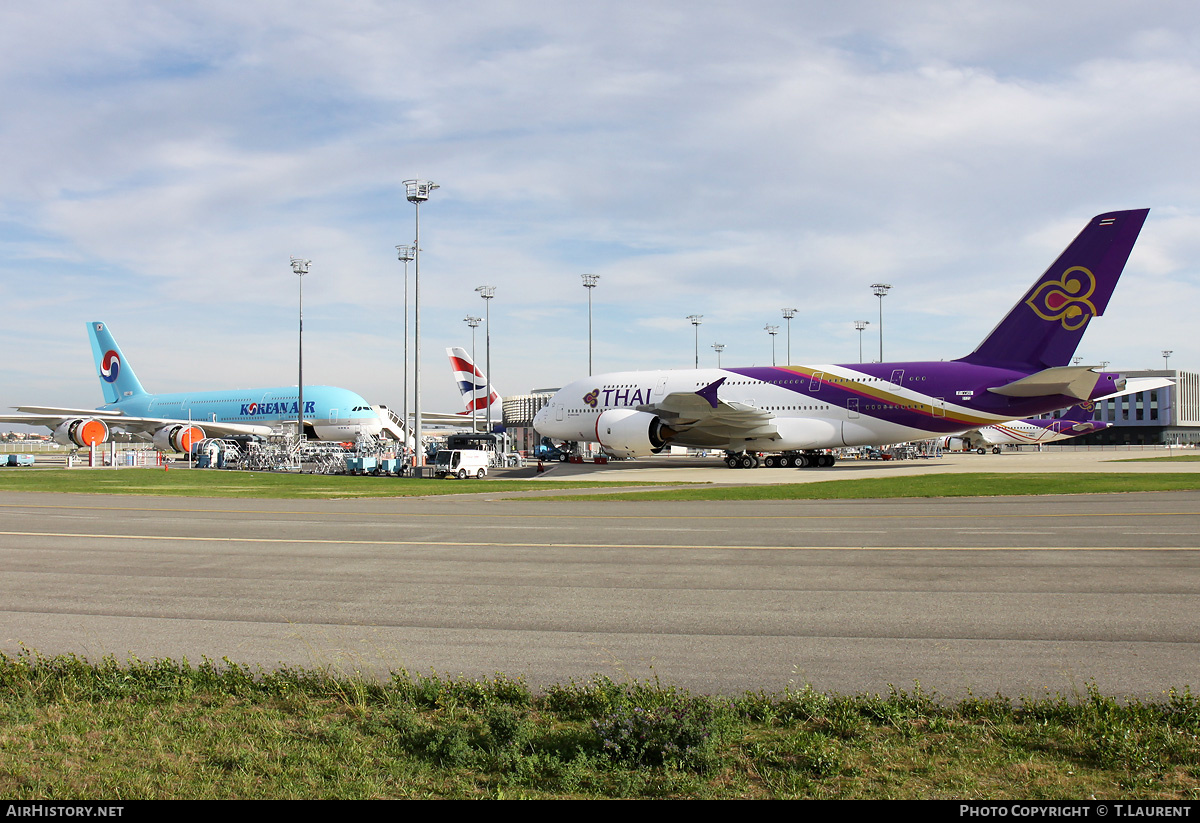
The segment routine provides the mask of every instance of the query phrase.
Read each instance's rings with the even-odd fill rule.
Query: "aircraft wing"
[[[1161,388],[1173,385],[1175,381],[1169,378],[1161,377],[1147,377],[1143,378],[1126,378],[1125,389],[1097,398],[1093,402],[1145,391]]]
[[[127,416],[114,410],[78,409],[28,406],[16,408],[26,414],[0,416],[0,423],[6,423],[47,427],[54,430],[65,421],[88,417],[102,420],[111,428],[129,433],[151,435],[168,425],[188,424],[186,420]],[[217,436],[241,434],[267,436],[271,434],[271,427],[253,424],[215,422],[208,420],[192,420],[192,424],[200,427],[210,436]]]
[[[697,392],[672,392],[656,403],[639,407],[640,410],[659,414],[667,425],[677,432],[698,432],[730,439],[761,438],[779,434],[772,413],[746,403],[725,401],[717,397],[717,390],[726,378],[722,378]]]

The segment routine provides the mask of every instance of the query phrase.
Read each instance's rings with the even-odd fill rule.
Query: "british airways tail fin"
[[[1068,365],[1091,318],[1103,314],[1148,213],[1148,208],[1106,213],[1093,218],[1083,230],[975,351],[959,362],[1035,371]]]
[[[500,398],[494,387],[489,397],[486,377],[475,365],[465,349],[456,347],[446,349],[465,407],[464,415],[474,411],[485,410],[488,406],[497,403]]]
[[[93,321],[87,324],[95,364],[106,403],[114,403],[126,398],[147,394],[104,322]]]

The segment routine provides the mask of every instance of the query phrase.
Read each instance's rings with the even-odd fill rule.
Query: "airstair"
[[[382,434],[401,443],[407,443],[412,439],[407,436],[403,420],[393,411],[385,405],[372,406],[378,415],[382,423]]]

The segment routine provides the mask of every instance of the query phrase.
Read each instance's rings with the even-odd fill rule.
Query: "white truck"
[[[487,475],[490,458],[490,453],[483,450],[464,450],[439,450],[435,457],[433,465],[433,475],[439,478],[452,477],[463,479],[473,477],[481,479]]]

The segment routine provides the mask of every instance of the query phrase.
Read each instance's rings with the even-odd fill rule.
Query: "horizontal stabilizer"
[[[1063,366],[1045,369],[1009,384],[988,389],[991,393],[1014,397],[1037,397],[1058,395],[1072,397],[1082,400],[1088,399],[1100,377],[1099,373],[1087,366]]]

